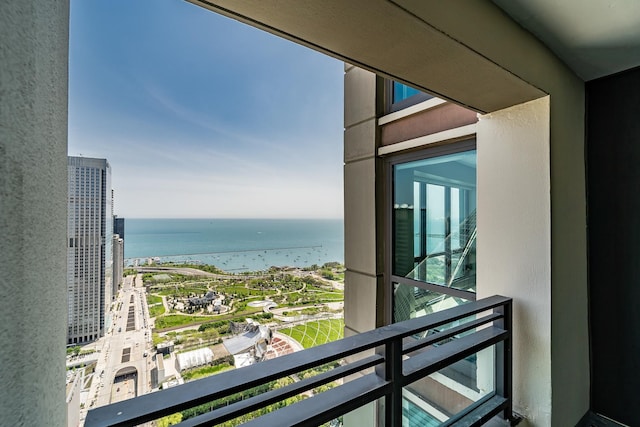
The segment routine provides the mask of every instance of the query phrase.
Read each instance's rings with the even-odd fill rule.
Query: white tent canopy
[[[191,351],[177,354],[177,365],[179,371],[212,363],[213,359],[213,351],[209,348],[202,348],[195,350]]]

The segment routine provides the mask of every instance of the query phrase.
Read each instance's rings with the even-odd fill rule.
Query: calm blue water
[[[273,266],[305,266],[333,261],[344,262],[343,220],[337,220],[206,219],[125,219],[125,264],[132,265],[137,258],[141,263],[148,257],[159,257],[161,261],[196,261],[214,265],[228,271],[248,271],[263,270]]]

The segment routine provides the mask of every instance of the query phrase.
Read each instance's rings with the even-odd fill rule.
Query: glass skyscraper
[[[68,173],[67,264],[68,327],[67,340],[68,344],[81,343],[94,340],[105,334],[105,316],[112,299],[112,247],[113,219],[111,189],[111,169],[107,160],[81,157],[68,157]]]

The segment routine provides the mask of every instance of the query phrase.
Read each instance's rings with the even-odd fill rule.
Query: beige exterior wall
[[[375,74],[346,64],[344,84],[345,97],[344,110],[344,150],[345,260],[346,273],[345,282],[345,327],[347,331],[358,333],[373,329],[381,323],[381,301],[379,297],[383,285],[380,247],[381,237],[377,231],[380,219],[377,213],[377,199],[382,196],[377,190],[377,167],[376,150],[377,146],[376,93],[377,78]]]
[[[378,145],[377,118],[377,77],[372,73],[345,63],[344,94],[344,179],[345,277],[344,305],[345,337],[374,329],[382,323],[383,297],[382,259],[380,249],[381,236],[378,231],[380,218],[377,214],[377,198],[381,197],[377,188],[377,168],[376,150]],[[368,404],[345,415],[343,421],[345,426],[352,427],[367,425],[376,425],[377,414],[375,404]]]
[[[478,261],[477,296],[482,298],[498,294],[513,297],[513,378],[514,410],[526,418],[525,425],[544,426],[551,425],[552,416],[551,345],[551,236],[549,132],[549,97],[481,116],[477,128],[478,229],[477,252]]]
[[[1,424],[9,426],[66,426],[65,369],[64,365],[67,325],[66,272],[67,156],[67,114],[68,0],[39,2],[25,1],[0,2],[0,232],[2,239],[0,250],[0,361],[0,404]]]

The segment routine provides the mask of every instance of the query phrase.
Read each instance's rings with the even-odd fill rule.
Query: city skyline
[[[142,218],[341,218],[343,213],[342,176],[342,113],[343,63],[328,57],[184,2],[73,2],[71,7],[69,86],[69,155],[107,158],[112,166],[115,195],[115,213],[122,217]]]

